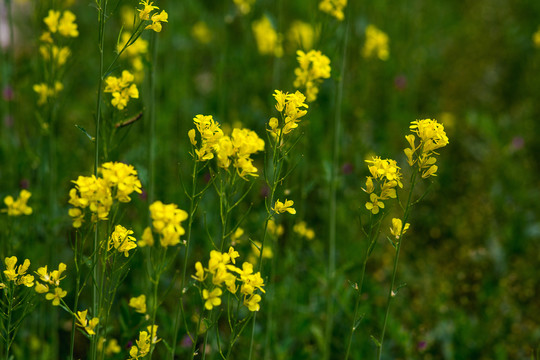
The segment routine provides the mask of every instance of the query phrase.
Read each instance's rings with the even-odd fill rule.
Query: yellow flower
[[[261,296],[257,294],[252,294],[252,295],[248,297],[244,297],[244,304],[249,310],[253,312],[258,311],[260,310],[260,306],[259,302],[261,301]]]
[[[116,225],[114,232],[111,235],[109,239],[108,250],[112,249],[113,246],[119,252],[124,253],[124,256],[127,257],[129,256],[129,251],[137,247],[136,240],[133,236],[129,236],[134,233],[132,230],[128,230],[121,225]]]
[[[49,287],[46,285],[42,284],[38,282],[37,281],[34,288],[36,292],[40,294],[45,293],[49,291]]]
[[[119,345],[117,340],[113,338],[114,339],[109,340],[109,341],[105,349],[105,355],[110,356],[111,356],[114,354],[120,353],[122,349],[121,348]]]
[[[305,221],[301,221],[293,226],[293,231],[300,235],[301,236],[307,238],[308,240],[312,240],[315,236],[315,234],[313,230],[307,227],[307,225]]]
[[[310,50],[312,49],[315,37],[315,31],[312,26],[308,23],[296,20],[292,22],[291,26],[289,29],[287,36],[290,42],[294,44],[295,48],[301,48],[305,50]]]
[[[202,262],[196,262],[195,266],[196,272],[196,274],[191,277],[200,282],[203,282],[206,277],[205,274],[204,269],[201,263]]]
[[[251,10],[251,8],[255,2],[255,0],[233,0],[233,1],[240,13],[244,15],[248,14]]]
[[[380,209],[385,207],[384,204],[375,193],[371,193],[373,194],[370,194],[370,202],[366,202],[365,206],[367,210],[371,211],[374,214],[378,214]]]
[[[446,146],[449,142],[448,138],[444,130],[444,126],[435,120],[429,119],[424,119],[411,122],[410,130],[419,137],[420,142],[417,147],[415,143],[416,137],[412,133],[405,137],[410,147],[403,150],[410,166],[416,165],[419,172],[422,172],[422,178],[427,178],[436,175],[437,170],[436,159],[435,155],[439,155],[434,151]]]
[[[136,312],[143,314],[145,314],[147,310],[146,303],[146,297],[143,293],[141,296],[135,297],[130,298],[129,302],[129,306],[135,309]]]
[[[153,6],[153,2],[149,2],[146,0],[141,0],[138,4],[143,5],[143,9],[137,9],[139,12],[139,16],[141,20],[150,20],[150,14],[153,10],[160,9],[156,6]]]
[[[160,201],[157,201],[150,205],[150,211],[153,222],[152,223],[154,229],[160,236],[160,242],[161,246],[165,247],[177,245],[180,241],[180,236],[185,234],[185,230],[180,223],[188,218],[187,212],[178,208],[176,204],[164,204]]]
[[[52,33],[56,33],[58,29],[58,24],[60,17],[61,13],[52,9],[48,11],[48,16],[43,19],[45,23],[48,27],[50,32]]]
[[[388,44],[389,40],[388,36],[383,32],[373,25],[369,24],[366,29],[366,41],[362,50],[362,55],[366,58],[377,56],[381,60],[387,60],[389,56],[389,48]]]
[[[32,214],[32,208],[27,205],[28,200],[32,194],[26,189],[21,190],[18,198],[15,201],[12,196],[6,196],[4,199],[4,203],[7,207],[7,209],[2,209],[2,212],[7,212],[7,216],[15,216],[28,215]]]
[[[77,326],[84,328],[88,335],[95,335],[95,328],[99,323],[99,318],[95,317],[88,321],[87,318],[87,313],[88,309],[83,311],[77,311],[76,318],[77,322]]]
[[[286,200],[284,202],[280,202],[278,198],[272,210],[274,210],[276,214],[287,212],[291,214],[296,214],[296,210],[292,207],[295,203],[291,200],[284,199]]]
[[[147,331],[140,331],[139,335],[139,339],[137,340],[136,341],[137,346],[132,346],[130,349],[129,353],[132,359],[137,359],[142,358],[148,354],[150,350],[150,339],[149,335]]]
[[[48,61],[50,60],[57,68],[63,65],[67,62],[67,58],[70,56],[71,52],[68,47],[62,47],[60,48],[55,45],[43,45],[38,48],[44,60]]]
[[[254,255],[258,258],[260,254],[260,249],[262,245],[261,242],[255,241],[254,240],[251,244],[252,252],[253,250]],[[265,246],[263,250],[263,258],[271,258],[273,257],[273,253],[271,248],[269,246]]]
[[[160,14],[153,14],[151,20],[152,20],[152,24],[148,25],[145,29],[150,29],[155,31],[156,32],[161,32],[162,28],[162,22],[168,22],[168,16],[167,12],[163,10]]]
[[[128,103],[130,98],[139,98],[139,93],[137,88],[135,84],[131,84],[134,80],[134,75],[128,71],[124,70],[121,77],[119,78],[112,76],[107,77],[105,81],[106,85],[104,92],[112,93],[113,98],[110,103],[118,109],[122,110],[126,107]]]
[[[252,29],[256,42],[258,50],[261,55],[273,55],[280,58],[283,54],[282,41],[282,35],[276,32],[269,19],[265,15],[259,20],[252,22]]]
[[[62,35],[66,37],[76,37],[80,34],[77,29],[77,24],[73,22],[76,20],[76,17],[71,11],[67,10],[63,12],[63,14],[58,23],[58,32]],[[50,30],[53,32],[55,31]]]
[[[46,299],[48,300],[52,300],[52,305],[54,306],[58,306],[60,303],[61,299],[67,295],[67,291],[62,290],[60,287],[56,287],[55,290],[54,294],[52,293],[47,293],[46,295]]]
[[[392,226],[390,229],[391,234],[395,237],[396,240],[399,240],[401,234],[402,235],[406,233],[406,232],[409,228],[410,224],[406,223],[404,228],[402,230],[402,220],[397,218],[393,218],[392,221]]]
[[[154,240],[151,229],[150,227],[146,227],[143,232],[143,234],[141,238],[142,239],[138,241],[138,245],[139,247],[152,246],[154,245]]]
[[[297,50],[297,58],[299,65],[299,67],[295,69],[296,78],[293,85],[297,88],[305,88],[307,100],[309,102],[315,101],[319,90],[318,85],[326,78],[330,78],[331,67],[329,58],[321,53],[321,51],[311,50],[306,53],[301,50]]]
[[[534,45],[538,48],[540,48],[540,25],[538,29],[533,35],[533,41]]]
[[[212,35],[213,35],[210,29],[206,23],[202,21],[198,21],[192,26],[191,31],[192,36],[199,42],[202,44],[208,44],[212,39]]]
[[[205,288],[202,292],[203,299],[206,300],[205,303],[205,308],[208,310],[212,310],[214,306],[215,307],[221,305],[221,300],[220,296],[222,295],[222,290],[218,287],[215,288],[215,289],[210,292],[207,290]]]
[[[319,10],[329,14],[337,19],[337,20],[342,21],[344,20],[344,15],[343,10],[344,8],[347,4],[347,0],[322,0],[319,4]]]

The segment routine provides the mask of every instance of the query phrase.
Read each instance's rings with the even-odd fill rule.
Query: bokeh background
[[[342,359],[354,307],[354,292],[350,284],[357,281],[367,243],[359,227],[367,220],[363,187],[367,170],[364,160],[373,155],[395,159],[405,168],[404,150],[410,121],[432,117],[443,123],[451,143],[440,151],[438,177],[419,186],[418,193],[429,191],[423,201],[414,207],[402,249],[398,273],[400,289],[391,309],[384,355],[388,359],[531,359],[540,346],[540,309],[539,305],[540,221],[540,40],[535,44],[534,35],[540,28],[540,2],[529,0],[425,1],[349,1],[343,23],[319,11],[316,1],[257,0],[248,14],[240,14],[232,1],[186,0],[182,1],[160,0],[158,5],[169,13],[169,21],[153,39],[145,56],[141,96],[116,118],[122,120],[143,113],[142,119],[117,131],[108,143],[107,160],[130,162],[138,171],[144,187],[148,184],[151,126],[147,115],[151,94],[148,81],[154,72],[156,124],[154,199],[186,204],[181,182],[189,178],[191,163],[187,133],[196,114],[211,114],[225,128],[240,124],[253,129],[263,138],[267,120],[274,115],[272,92],[276,89],[292,92],[297,50],[303,46],[288,35],[294,21],[302,21],[315,29],[312,48],[320,50],[331,59],[332,77],[324,82],[301,128],[303,135],[292,156],[294,172],[284,185],[299,214],[283,221],[285,232],[276,245],[273,257],[278,264],[274,282],[276,336],[272,341],[273,359],[318,359],[323,342],[327,299],[335,294],[336,310],[332,340],[332,359]],[[69,43],[72,52],[62,77],[64,88],[54,108],[57,121],[48,124],[32,88],[44,74],[37,44],[44,27],[42,20],[51,6],[68,6],[62,1],[11,1],[14,29],[9,31],[6,0],[1,8],[2,88],[0,135],[0,196],[16,195],[22,187],[32,191],[33,216],[19,220],[10,238],[20,253],[32,259],[71,261],[71,222],[67,215],[70,180],[93,173],[93,144],[77,125],[93,135],[98,76],[97,17],[92,1],[75,0],[69,6],[76,15],[80,36]],[[370,336],[379,336],[392,267],[393,250],[382,235],[369,262],[360,312],[364,315],[354,342],[352,358],[374,357],[376,350]],[[29,348],[58,347],[61,355],[67,319],[61,314],[46,321],[32,316],[26,330],[21,330],[16,351],[23,355]],[[338,166],[337,207],[337,273],[332,284],[326,282],[329,223],[329,185],[333,166]],[[193,263],[209,252],[206,235],[218,222],[214,194],[205,197],[195,224]],[[282,37],[283,56],[260,54],[251,25],[265,15]],[[114,10],[107,24],[105,58],[112,59],[124,12],[137,6],[136,1],[111,1]],[[389,58],[362,57],[366,28],[371,23],[389,35]],[[256,239],[264,216],[264,183],[259,177],[248,200],[255,210],[243,226]],[[147,224],[148,192],[125,214],[138,235]],[[332,163],[333,126],[338,105],[341,110],[338,163]],[[303,219],[316,233],[314,240],[298,237],[292,226]],[[139,269],[135,266],[125,286],[137,293]],[[260,319],[259,350],[264,344],[265,315]],[[239,342],[237,358],[244,359],[247,340]],[[163,308],[162,318],[167,318],[167,305],[174,306],[174,297]],[[341,85],[344,94],[340,105],[336,95]],[[106,110],[104,120],[112,119],[112,110]]]

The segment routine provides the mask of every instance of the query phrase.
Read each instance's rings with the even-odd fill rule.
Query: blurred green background
[[[275,325],[279,323],[272,347],[273,359],[318,359],[324,332],[326,302],[329,294],[337,294],[332,359],[342,359],[355,303],[350,282],[357,282],[367,242],[359,227],[367,220],[363,187],[367,170],[364,160],[372,155],[397,159],[403,168],[407,167],[403,151],[410,121],[432,117],[443,123],[451,143],[440,151],[439,171],[425,199],[414,208],[400,258],[397,283],[406,283],[392,305],[384,354],[386,359],[530,359],[540,344],[539,274],[540,254],[540,140],[540,44],[536,48],[532,36],[540,27],[540,2],[532,0],[426,1],[350,1],[342,23],[320,12],[315,1],[257,0],[249,15],[240,15],[231,1],[160,1],[158,5],[169,13],[169,21],[150,45],[157,48],[154,62],[148,53],[140,99],[132,102],[117,120],[143,113],[142,119],[118,131],[111,142],[107,160],[124,161],[136,166],[144,186],[148,185],[150,128],[148,113],[150,64],[154,65],[156,93],[156,186],[154,198],[187,206],[180,181],[188,179],[191,167],[187,131],[193,127],[192,118],[198,114],[210,114],[225,127],[239,124],[254,129],[263,139],[268,118],[275,116],[273,90],[293,91],[296,46],[285,36],[293,21],[300,20],[322,29],[314,47],[331,58],[332,77],[323,83],[317,101],[311,104],[302,129],[304,134],[293,155],[294,173],[284,184],[298,211],[297,217],[284,219],[285,234],[279,239],[274,255],[279,265],[271,290],[276,298]],[[47,1],[13,1],[14,47],[9,44],[5,0],[2,18],[2,90],[0,137],[0,196],[16,195],[22,186],[32,191],[33,217],[19,220],[11,238],[19,252],[35,261],[70,260],[71,221],[67,215],[70,180],[93,173],[93,144],[75,125],[83,127],[93,136],[98,75],[97,18],[91,2],[76,0],[71,9],[76,14],[80,36],[69,43],[72,53],[62,79],[65,87],[55,107],[56,121],[47,125],[31,86],[39,81],[43,70],[38,54],[38,38],[44,28],[42,20],[51,6],[62,7],[66,3]],[[355,338],[352,359],[373,358],[376,348],[369,338],[380,334],[394,251],[382,236],[368,265],[361,312],[365,314]],[[337,197],[338,271],[335,284],[326,284],[329,188],[336,94],[342,80],[343,94]],[[250,24],[265,14],[284,37],[282,58],[259,54]],[[195,222],[195,248],[192,263],[207,256],[206,229],[216,222],[215,197],[208,195]],[[388,61],[361,57],[367,24],[373,24],[390,36]],[[124,6],[135,9],[137,1],[111,1],[115,10],[107,24],[105,58],[112,61]],[[244,227],[256,239],[262,229],[264,185],[259,177],[249,199],[254,209]],[[148,196],[136,199],[126,215],[138,235],[146,225]],[[292,230],[293,224],[304,219],[317,235],[313,241],[301,240]],[[192,28],[199,21],[205,22],[213,35],[205,45],[193,37]],[[344,70],[341,66],[347,20],[349,29]],[[264,346],[265,315],[260,320],[259,346]],[[237,358],[244,358],[247,338],[239,343]],[[126,289],[138,289],[136,277],[129,277]],[[64,317],[56,325],[62,338]],[[105,121],[111,121],[111,110],[104,111]],[[429,187],[427,182],[418,189],[419,195]],[[167,317],[167,303],[161,318]]]

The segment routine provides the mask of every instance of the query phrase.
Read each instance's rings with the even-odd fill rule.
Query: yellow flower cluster
[[[140,37],[124,49],[124,50],[121,56],[123,58],[127,58],[130,62],[134,77],[135,82],[140,83],[143,78],[143,74],[144,66],[143,59],[144,55],[148,53],[148,42]],[[126,32],[122,33],[120,41],[117,46],[117,51],[119,52],[127,45],[131,38],[130,34]]]
[[[49,273],[46,266],[38,268],[36,273],[39,277],[39,280],[43,282],[43,283],[36,281],[35,290],[39,294],[46,293],[46,300],[52,300],[52,305],[57,307],[60,303],[61,299],[67,295],[67,291],[63,290],[60,286],[60,281],[66,276],[61,276],[66,269],[66,264],[60,263],[57,270],[54,270]],[[49,285],[54,286],[54,292],[49,292]]]
[[[347,0],[322,0],[319,4],[319,10],[329,14],[337,19],[337,20],[342,21],[344,20],[344,15],[343,10],[344,8],[347,4]]]
[[[132,199],[128,196],[133,192],[142,193],[141,184],[136,171],[131,165],[115,162],[109,162],[104,164],[99,170],[102,176],[97,178],[93,175],[89,177],[79,176],[77,180],[72,181],[76,186],[69,191],[70,198],[69,203],[75,207],[69,210],[69,214],[73,220],[73,227],[77,228],[81,227],[85,217],[84,209],[88,208],[92,214],[92,222],[96,222],[102,220],[107,220],[110,209],[112,207],[114,199],[120,202],[128,202]]]
[[[7,216],[14,216],[29,215],[33,212],[32,208],[27,205],[28,200],[32,194],[27,190],[24,189],[20,191],[19,197],[15,200],[9,195],[4,198],[4,203],[7,207],[7,209],[2,209],[1,212],[7,212]]]
[[[44,44],[39,47],[40,54],[45,61],[50,61],[56,69],[66,64],[68,57],[72,54],[69,48],[65,46],[63,47],[59,47],[55,45],[48,44]]]
[[[203,44],[207,44],[211,42],[213,36],[212,32],[208,26],[204,21],[198,21],[192,26],[191,31],[192,36],[200,43]]]
[[[38,105],[42,105],[47,103],[48,99],[56,96],[59,92],[63,90],[63,84],[57,81],[56,81],[53,88],[44,83],[34,84],[32,89],[39,95],[38,101]]]
[[[411,122],[410,130],[418,136],[420,141],[417,147],[415,143],[416,139],[414,134],[405,135],[405,137],[411,147],[404,150],[410,166],[416,165],[418,169],[422,174],[422,178],[427,178],[431,176],[435,176],[438,169],[436,164],[436,159],[434,155],[439,155],[434,151],[445,146],[450,142],[444,130],[444,126],[435,120],[429,119],[424,119]]]
[[[295,48],[301,48],[305,50],[310,50],[312,49],[315,37],[315,31],[313,27],[308,23],[296,20],[297,21],[292,22],[287,34],[287,37],[290,43],[294,44]]]
[[[295,69],[296,78],[293,85],[297,88],[306,88],[306,93],[307,101],[311,102],[316,100],[319,90],[318,86],[323,81],[322,79],[330,78],[331,68],[330,63],[330,59],[318,50],[311,50],[306,53],[301,50],[297,50],[297,58],[299,65],[299,67]]]
[[[314,239],[315,235],[315,233],[313,229],[307,227],[307,225],[305,221],[301,221],[293,226],[293,231],[297,233],[299,236],[304,237],[309,240],[310,240]]]
[[[207,268],[204,268],[200,261],[195,264],[196,274],[191,276],[196,280],[204,284],[205,280],[210,279],[213,289],[210,291],[206,288],[202,290],[202,297],[205,302],[205,308],[210,311],[215,307],[221,305],[222,285],[231,293],[235,295],[240,288],[240,293],[243,297],[243,304],[251,311],[259,311],[260,307],[261,296],[255,292],[258,290],[264,293],[264,281],[261,276],[260,272],[254,273],[252,264],[248,262],[244,262],[241,269],[235,266],[239,253],[231,246],[227,252],[211,251]],[[240,287],[237,286],[240,282]]]
[[[151,325],[147,327],[147,331],[140,331],[138,340],[136,340],[136,345],[132,346],[129,351],[130,356],[130,360],[136,360],[144,358],[150,351],[151,344],[155,344],[161,340],[157,338],[157,331],[158,325]]]
[[[251,10],[251,8],[255,2],[255,0],[233,0],[233,1],[240,13],[244,15],[248,14]]]
[[[76,37],[80,34],[77,29],[77,24],[75,23],[76,17],[71,11],[66,10],[62,13],[51,9],[48,13],[44,20],[48,30],[41,35],[40,40],[42,43],[39,47],[39,51],[46,64],[46,68],[53,69],[51,73],[55,74],[59,72],[60,68],[66,64],[68,58],[71,54],[70,48],[63,46],[59,46],[55,44],[52,34],[58,34],[64,37]],[[32,85],[33,89],[38,95],[38,105],[43,105],[47,103],[48,99],[56,96],[63,88],[62,84],[54,79],[48,79],[47,82]]]
[[[108,246],[108,250],[110,250],[114,247],[118,252],[123,253],[125,257],[129,257],[129,251],[137,247],[136,239],[132,236],[129,235],[133,234],[133,230],[128,230],[121,225],[116,225],[114,232],[110,235]]]
[[[107,344],[105,348],[105,354],[106,358],[112,357],[115,354],[121,353],[122,349],[115,338],[110,339],[107,343],[106,338],[100,337],[98,344],[98,352],[104,351],[102,350],[106,342]]]
[[[297,128],[301,118],[306,115],[308,106],[305,102],[306,98],[299,90],[294,93],[285,93],[276,89],[273,95],[277,103],[276,103],[275,107],[281,114],[282,121],[280,122],[276,117],[272,117],[268,122],[269,129],[267,129],[274,138],[281,139],[283,135],[290,133],[293,129]]]
[[[160,201],[157,201],[149,206],[152,222],[152,226],[154,231],[160,235],[160,243],[162,247],[174,246],[180,243],[180,236],[185,235],[185,230],[180,223],[188,218],[188,214],[186,211],[179,209],[176,204],[164,204]],[[139,246],[153,246],[154,242],[151,230],[148,226],[144,231],[142,242],[139,242]]]
[[[95,328],[99,323],[99,318],[95,317],[89,320],[87,318],[87,314],[88,310],[83,310],[85,311],[78,311],[75,315],[77,321],[76,325],[84,329],[88,335],[95,335]]]
[[[66,10],[62,13],[51,9],[48,13],[48,16],[43,20],[48,27],[50,33],[58,33],[65,37],[78,37],[79,33],[77,28],[77,24],[75,23],[76,17],[70,10]]]
[[[141,296],[135,297],[130,298],[128,306],[131,307],[135,309],[135,311],[141,314],[145,314],[147,310],[146,301],[146,297],[143,293]]]
[[[280,223],[278,226],[274,220],[270,219],[268,222],[267,226],[267,230],[271,235],[275,237],[279,237],[283,235],[284,231],[284,227]]]
[[[136,85],[133,84],[134,78],[133,74],[126,70],[124,70],[121,77],[108,76],[106,79],[106,86],[104,92],[112,93],[113,99],[112,97],[111,104],[120,110],[124,109],[131,98],[139,98],[139,92]]]
[[[282,36],[280,33],[277,33],[267,16],[263,16],[261,19],[257,20],[252,23],[252,29],[256,42],[258,50],[261,55],[273,55],[277,57],[283,57]]]
[[[540,25],[538,29],[533,35],[533,41],[534,45],[538,48],[540,48]]]
[[[18,259],[14,256],[10,257],[6,257],[4,260],[6,268],[3,272],[7,280],[8,281],[12,281],[16,285],[23,285],[27,287],[32,287],[34,284],[34,276],[26,273],[30,265],[30,261],[27,259],[24,260],[23,264],[16,266]],[[6,285],[1,282],[0,288],[4,288]]]
[[[388,59],[389,55],[389,39],[387,35],[382,31],[373,25],[371,24],[366,27],[366,41],[362,50],[362,54],[365,58],[369,58],[375,56],[384,61]]]
[[[371,176],[368,176],[366,182],[366,188],[363,190],[370,195],[370,201],[365,204],[365,207],[374,214],[379,213],[379,210],[385,206],[382,200],[386,200],[390,198],[396,198],[396,186],[403,187],[401,182],[402,176],[400,170],[395,160],[387,159],[382,159],[379,157],[373,157],[372,160],[366,160]],[[378,196],[376,190],[380,191]]]
[[[168,22],[168,16],[167,12],[163,10],[158,14],[157,12],[151,15],[154,10],[159,10],[159,7],[153,5],[153,2],[149,2],[145,0],[143,0],[138,3],[144,7],[141,9],[137,9],[139,12],[139,18],[143,21],[147,21],[151,20],[152,24],[147,25],[144,29],[150,29],[156,32],[161,32],[162,28],[162,22]]]
[[[247,180],[246,176],[250,176],[257,177],[258,170],[253,164],[253,159],[251,159],[251,155],[264,150],[264,141],[253,131],[246,129],[241,129],[237,128],[233,129],[231,136],[224,135],[218,123],[213,120],[212,116],[198,115],[193,119],[201,139],[201,146],[195,149],[195,153],[198,161],[206,161],[214,158],[214,152],[219,167],[227,169],[232,163],[240,177]],[[195,129],[191,129],[188,133],[189,139],[193,146],[197,146],[196,133]]]

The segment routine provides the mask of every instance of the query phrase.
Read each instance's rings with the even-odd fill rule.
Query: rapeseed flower
[[[85,311],[78,311],[75,315],[77,322],[77,326],[78,326],[84,329],[88,335],[95,335],[95,329],[99,322],[99,318],[95,317],[89,320],[87,318],[87,314],[88,310],[83,310]]]
[[[290,133],[293,129],[297,128],[301,118],[307,114],[308,105],[305,103],[306,97],[299,91],[292,93],[283,92],[279,90],[275,90],[273,95],[276,101],[275,107],[281,114],[282,121],[280,122],[277,118],[273,117],[269,120],[268,126],[269,126],[268,130],[274,138],[282,138],[282,136]]]
[[[166,11],[162,10],[158,15],[158,13],[150,14],[155,10],[159,10],[159,7],[153,5],[153,2],[145,1],[147,0],[143,0],[138,3],[144,7],[141,9],[137,9],[139,12],[139,18],[143,21],[147,21],[151,20],[152,24],[147,25],[144,29],[150,29],[156,32],[161,32],[162,28],[162,22],[168,22],[168,15]]]
[[[319,90],[318,86],[324,80],[322,79],[330,78],[331,68],[330,63],[330,59],[320,51],[316,50],[311,50],[306,53],[301,50],[297,50],[297,58],[299,65],[299,67],[295,69],[296,78],[293,85],[297,88],[305,88],[306,97],[308,102],[312,102],[316,100]]]
[[[336,18],[337,20],[342,21],[344,20],[344,14],[343,10],[344,8],[347,4],[347,0],[322,0],[319,4],[319,10],[320,10]]]
[[[133,236],[129,236],[134,233],[132,230],[128,230],[121,225],[116,225],[114,232],[110,235],[108,246],[108,251],[114,247],[118,252],[123,253],[125,257],[129,257],[129,251],[137,247],[136,240]]]
[[[382,159],[379,157],[374,156],[371,160],[366,160],[371,176],[366,177],[366,188],[363,190],[370,195],[370,201],[366,202],[365,207],[373,214],[378,214],[380,209],[384,209],[385,205],[383,201],[392,198],[396,198],[396,186],[403,187],[402,181],[402,175],[396,161],[391,159]],[[379,193],[378,195],[375,191]]]
[[[312,240],[315,236],[315,231],[314,233],[313,229],[307,227],[307,225],[305,221],[301,221],[293,226],[293,231],[297,233],[299,236],[307,238],[308,240]]]
[[[207,44],[211,42],[213,36],[212,32],[208,26],[204,21],[198,21],[193,25],[191,29],[191,33],[194,39],[196,39],[199,43],[203,44]]]
[[[212,310],[214,306],[215,307],[221,305],[221,300],[220,296],[222,295],[222,290],[218,287],[217,287],[210,292],[208,290],[204,289],[202,292],[203,299],[205,300],[205,308],[208,310]]]
[[[255,0],[233,0],[233,1],[240,13],[244,15],[248,14],[251,10],[251,8],[255,2]]]
[[[405,234],[408,229],[409,229],[410,225],[409,223],[406,223],[404,227],[402,225],[402,220],[397,218],[393,218],[392,221],[392,226],[390,229],[391,234],[395,237],[396,240],[399,240],[400,236],[401,235]]]
[[[63,90],[63,84],[57,81],[56,81],[53,88],[44,83],[34,84],[33,86],[33,90],[37,93],[39,97],[38,101],[38,105],[42,105],[46,103],[47,102],[49,98],[55,97],[59,92]]]
[[[108,76],[105,81],[106,85],[104,92],[112,93],[113,99],[112,97],[111,104],[119,110],[123,110],[127,105],[131,97],[132,98],[139,98],[139,92],[136,85],[133,84],[134,76],[130,71],[124,70],[121,77]]]
[[[1,212],[6,212],[8,216],[14,216],[29,215],[33,212],[32,208],[27,205],[28,199],[33,195],[28,190],[24,189],[20,191],[19,196],[15,201],[12,196],[7,195],[4,199],[4,203],[7,207],[7,209],[2,209]]]
[[[143,293],[141,296],[135,297],[130,298],[129,302],[129,306],[135,309],[136,312],[143,314],[145,314],[147,310],[146,301],[146,297]]]
[[[388,59],[389,55],[389,40],[388,35],[373,25],[371,24],[367,26],[365,34],[366,34],[366,40],[364,46],[362,50],[362,54],[365,58],[369,58],[375,56],[384,61]]]
[[[58,306],[60,303],[61,299],[67,295],[67,291],[63,290],[59,287],[56,287],[54,291],[54,293],[47,293],[46,295],[46,299],[48,300],[52,300],[52,305],[54,306]]]
[[[102,176],[107,186],[109,186],[115,195],[114,198],[121,202],[127,203],[131,201],[129,195],[135,192],[141,194],[142,192],[141,188],[142,186],[140,181],[137,176],[137,172],[133,166],[118,162],[108,162],[103,164],[100,170]]]
[[[34,286],[34,276],[26,273],[30,265],[30,261],[26,258],[17,268],[16,266],[18,259],[14,256],[10,257],[5,257],[4,261],[6,268],[3,272],[5,276],[8,281],[13,281],[17,285],[23,285],[27,287],[31,287]]]
[[[444,130],[444,126],[435,120],[429,119],[424,119],[411,122],[410,129],[413,134],[406,135],[405,137],[410,147],[405,149],[404,152],[407,157],[408,162],[410,166],[416,166],[421,174],[422,178],[427,178],[436,175],[439,166],[435,165],[437,158],[433,155],[438,155],[437,150],[446,146],[449,142],[448,138]],[[414,134],[416,134],[421,142],[416,146],[416,138]]]
[[[283,54],[282,41],[282,35],[275,30],[267,16],[263,16],[261,19],[257,20],[252,23],[252,29],[256,42],[258,50],[261,55],[272,55],[280,58]]]
[[[292,207],[295,203],[291,200],[287,200],[286,198],[284,202],[279,201],[279,198],[275,203],[274,207],[272,209],[276,214],[280,214],[286,212],[290,213],[291,214],[296,214],[296,210]]]
[[[150,341],[150,337],[147,331],[140,331],[138,340],[136,340],[136,347],[135,345],[131,347],[129,352],[131,359],[136,360],[140,359],[144,357],[149,353],[151,344]]]
[[[290,43],[294,44],[295,48],[300,48],[304,50],[311,50],[313,46],[315,39],[315,31],[313,27],[308,23],[296,20],[297,21],[293,21],[287,33],[287,37]]]
[[[77,28],[77,24],[75,23],[76,17],[71,11],[67,10],[62,13],[62,14],[58,11],[53,10],[49,10],[48,16],[43,19],[48,28],[51,33],[58,33],[65,37],[78,37],[79,33]]]
[[[185,230],[180,223],[188,218],[188,214],[186,211],[179,209],[176,204],[164,204],[160,201],[157,201],[149,206],[154,231],[160,235],[160,243],[162,247],[174,246],[180,243],[180,236],[185,234]]]
[[[41,45],[39,48],[40,53],[45,61],[51,61],[57,68],[62,66],[66,63],[68,58],[71,54],[70,48],[66,47],[59,47],[55,45]]]

